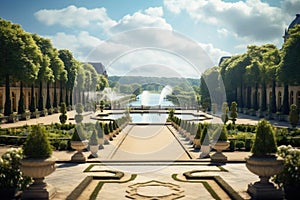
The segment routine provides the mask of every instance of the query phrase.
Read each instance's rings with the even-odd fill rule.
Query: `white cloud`
[[[143,11],[139,11],[134,13],[135,14],[129,15],[129,14],[125,16],[120,20],[118,22],[115,26],[111,28],[111,32],[114,33],[131,30],[133,29],[147,27],[152,27],[170,30],[172,30],[172,26],[166,22],[165,18],[163,18],[163,11],[162,7],[151,7]]]
[[[273,7],[266,3],[264,3],[259,0],[250,0],[235,2],[226,2],[219,0],[205,0],[201,1],[193,0],[187,0],[183,2],[180,0],[164,0],[164,6],[172,12],[177,14],[185,10],[194,20],[210,24],[221,27],[234,32],[241,38],[246,38],[258,40],[276,39],[282,32],[286,24],[284,21],[284,14],[281,9],[277,7]]]
[[[103,29],[108,29],[116,24],[116,22],[108,17],[107,13],[105,8],[99,8],[89,9],[82,7],[77,7],[73,5],[70,6],[62,9],[45,10],[47,9],[40,10],[34,14],[37,19],[42,22],[49,26],[58,24],[65,27],[81,27],[81,28],[95,25],[105,28]]]
[[[88,32],[82,31],[77,35],[67,34],[63,32],[60,32],[53,36],[45,36],[52,40],[54,47],[58,48],[59,49],[64,49],[64,48],[68,49],[72,52],[73,52],[75,58],[80,60],[81,61],[85,61],[85,59],[90,51],[101,44],[104,41],[102,41],[98,38],[90,35]]]
[[[214,64],[215,65],[217,65],[218,64],[221,57],[226,56],[231,56],[231,53],[224,51],[220,49],[216,48],[211,44],[207,44],[199,43],[199,44],[206,52],[210,57]]]
[[[298,0],[286,0],[282,1],[282,7],[284,11],[288,15],[295,16],[295,14],[300,13],[300,1]]]

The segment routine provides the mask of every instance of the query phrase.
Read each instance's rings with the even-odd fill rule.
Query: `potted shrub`
[[[18,116],[17,112],[14,112],[10,114],[8,118],[8,122],[10,123],[14,123],[18,121]]]
[[[102,99],[100,102],[100,106],[99,107],[101,112],[103,112],[104,108],[104,101]]]
[[[275,187],[273,183],[269,182],[270,177],[279,173],[282,171],[283,167],[284,160],[281,158],[276,156],[277,148],[276,139],[275,141],[274,131],[270,123],[264,119],[260,120],[257,126],[255,139],[251,150],[252,154],[250,157],[246,158],[246,166],[248,170],[255,174],[259,176],[260,181],[248,185],[248,192],[252,198],[257,199],[283,199],[283,194],[282,190]]]
[[[28,189],[24,190],[22,195],[22,199],[47,199],[52,198],[55,194],[55,188],[52,186],[44,182],[44,177],[49,175],[56,170],[55,163],[56,159],[52,155],[52,148],[49,141],[45,127],[41,125],[32,126],[31,132],[27,137],[23,147],[24,157],[20,162],[20,170],[27,176],[32,177],[34,181],[32,185]]]
[[[208,124],[204,124],[204,127],[201,134],[200,141],[201,148],[200,150],[201,154],[200,152],[200,158],[208,158],[211,156],[209,155],[211,148],[210,150],[210,145],[208,131]]]
[[[17,198],[16,195],[18,190],[22,190],[28,187],[31,182],[32,181],[30,177],[24,176],[24,175],[20,170],[20,161],[23,157],[23,152],[21,148],[11,148],[2,155],[0,159],[0,193],[1,199],[13,199]]]
[[[61,114],[59,117],[59,121],[60,119],[61,124],[65,124],[67,120],[67,114],[66,116],[67,110],[66,109],[66,105],[64,102],[62,103],[61,104],[60,110]]]
[[[104,148],[103,146],[104,142],[103,135],[103,124],[100,122],[96,122],[95,126],[96,132],[97,130],[98,145],[99,149],[103,149]]]
[[[229,110],[227,102],[224,102],[222,105],[222,113],[221,118],[224,124],[226,124],[226,123],[228,120],[229,119],[228,114],[228,110]]]
[[[294,104],[293,103],[290,107],[289,120],[290,123],[293,129],[295,129],[299,121],[299,116],[297,106]]]
[[[30,111],[28,110],[26,110],[20,114],[20,120],[29,120],[31,115]]]
[[[299,160],[300,156],[300,152],[299,149],[294,148],[290,145],[287,146],[283,145],[279,147],[278,148],[278,155],[284,158],[284,166],[283,171],[273,177],[273,181],[279,185],[279,187],[283,188],[284,190],[286,200],[287,199],[297,199],[299,195],[300,187],[300,164]]]
[[[82,112],[83,114],[84,109],[82,104],[80,103],[76,104],[76,105],[75,109],[77,114],[75,116],[75,122],[77,123],[81,123],[83,119]]]
[[[213,134],[212,138],[213,142],[211,142],[215,145],[211,146],[217,151],[211,157],[212,162],[227,162],[227,157],[221,152],[224,150],[228,148],[230,143],[228,140],[228,135],[227,130],[225,125],[221,126],[223,127],[217,127]]]
[[[93,130],[93,132],[89,140],[89,147],[91,154],[89,157],[92,158],[96,158],[99,156],[97,155],[98,149],[98,140],[96,132],[96,130]]]
[[[202,127],[200,122],[197,127],[197,129],[196,134],[194,138],[193,147],[196,149],[200,149],[200,138],[202,130]]]
[[[71,157],[71,161],[76,162],[86,162],[86,158],[83,153],[82,151],[87,147],[88,142],[86,139],[85,135],[84,130],[81,123],[75,126],[75,129],[71,139],[71,147],[76,150],[76,153]]]
[[[235,124],[235,122],[238,116],[237,109],[237,104],[234,100],[231,104],[231,108],[230,111],[231,109],[230,117],[232,121],[233,124]]]

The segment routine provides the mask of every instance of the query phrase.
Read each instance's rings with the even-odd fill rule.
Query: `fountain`
[[[160,107],[162,103],[166,97],[168,95],[172,94],[172,87],[168,85],[167,85],[162,89],[159,100],[158,104]]]
[[[149,103],[150,98],[150,94],[149,91],[143,91],[141,95],[140,96],[140,100],[141,106],[150,106]]]

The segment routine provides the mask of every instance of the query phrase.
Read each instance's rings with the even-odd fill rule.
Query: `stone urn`
[[[76,153],[71,157],[71,161],[76,162],[86,162],[86,158],[83,153],[82,151],[87,147],[88,141],[86,140],[82,141],[71,141],[71,147],[76,150]]]
[[[22,159],[20,162],[20,169],[24,174],[25,175],[33,178],[34,182],[30,186],[29,188],[23,191],[22,195],[22,199],[50,199],[55,195],[56,191],[54,187],[44,182],[44,177],[48,176],[49,175],[53,172],[54,172],[56,168],[55,163],[56,159],[53,157],[51,157],[47,159]]]
[[[98,148],[99,150],[104,148],[103,143],[104,145],[104,139],[102,138],[98,138]]]
[[[98,146],[100,145],[89,145],[89,148],[91,153],[90,157],[93,158],[97,158],[98,157],[97,152],[98,154],[99,147]]]
[[[211,161],[214,162],[223,163],[227,162],[227,157],[221,152],[224,150],[228,148],[230,144],[230,142],[228,141],[217,141],[213,146],[213,147],[216,151],[216,153],[214,153],[211,157]]]
[[[209,152],[210,154],[211,148],[209,144],[207,145],[201,145],[200,154],[200,158],[209,158],[210,157]]]
[[[199,139],[195,139],[194,137],[193,143],[193,147],[196,149],[200,149],[200,137]]]
[[[270,177],[279,173],[283,170],[284,164],[284,159],[280,157],[272,156],[274,157],[259,157],[251,156],[247,158],[246,159],[246,166],[250,172],[251,172],[259,176],[260,180],[257,182],[249,184],[247,192],[251,195],[252,198],[257,199],[283,199],[284,195],[283,191],[282,190],[275,187],[274,184],[269,181]]]

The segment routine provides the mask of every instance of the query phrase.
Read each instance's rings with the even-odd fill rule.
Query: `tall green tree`
[[[289,103],[288,99],[289,99],[288,85],[295,85],[295,84],[299,85],[300,83],[300,67],[299,69],[300,61],[299,53],[300,51],[300,25],[296,25],[295,27],[290,29],[288,35],[289,33],[289,36],[283,45],[281,52],[281,58],[282,56],[281,62],[280,62],[278,71],[279,79],[283,84],[284,82],[284,97],[283,101],[282,110],[283,114],[289,114]]]
[[[1,46],[0,51],[0,76],[5,79],[6,95],[4,114],[7,116],[11,114],[12,112],[9,83],[10,83],[10,77],[13,77],[18,80],[23,79],[31,80],[35,80],[37,76],[42,58],[42,55],[33,39],[32,38],[31,34],[26,32],[18,25],[2,19],[0,17],[0,42]]]
[[[48,94],[49,93],[48,88],[49,82],[53,82],[54,80],[54,76],[53,71],[51,67],[51,60],[53,53],[53,48],[50,40],[41,37],[36,34],[33,34],[32,36],[39,48],[43,55],[43,59],[42,62],[41,67],[38,74],[39,90],[38,110],[41,111],[44,109],[43,87],[43,82],[46,82],[47,86],[47,94]],[[51,98],[47,95],[47,101],[50,101],[48,100]],[[47,107],[49,110],[49,102],[48,103]]]
[[[66,106],[70,106],[72,104],[72,100],[71,99],[73,98],[72,95],[73,88],[75,84],[75,81],[78,69],[78,63],[75,59],[72,54],[69,50],[63,49],[64,50],[59,50],[59,58],[63,61],[65,68],[67,72],[67,78],[65,81],[65,96]]]

